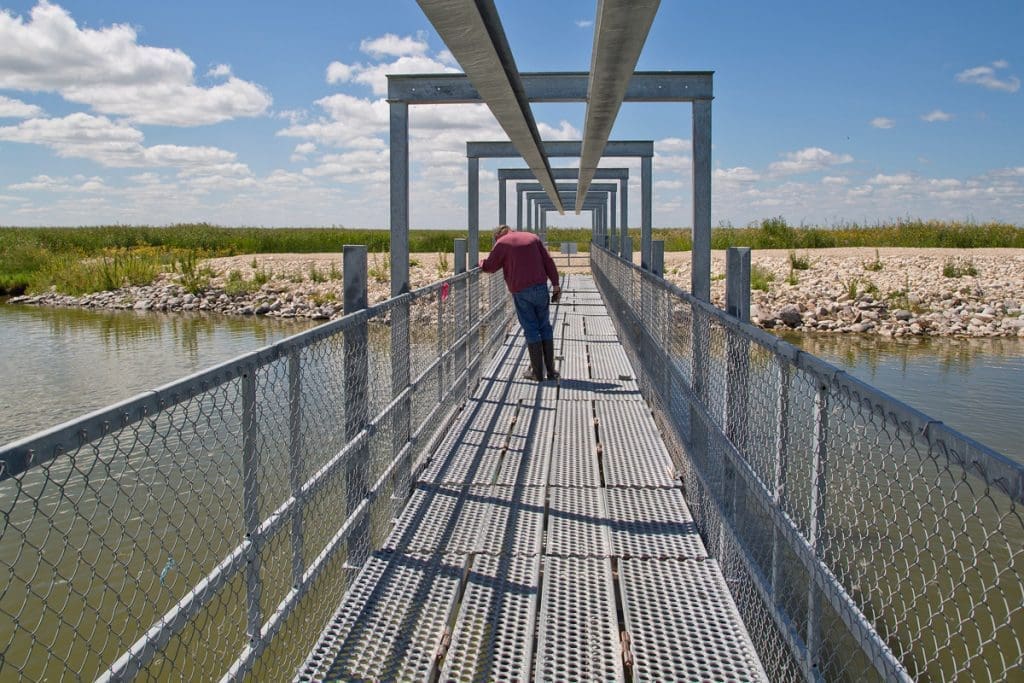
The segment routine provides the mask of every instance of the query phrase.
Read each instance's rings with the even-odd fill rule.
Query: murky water
[[[271,343],[310,327],[312,322],[197,314],[167,314],[129,311],[97,311],[0,305],[0,440],[1,445],[61,423]]]
[[[903,341],[852,335],[814,335],[786,334],[784,339],[834,364],[860,379],[972,438],[1024,464],[1024,339],[926,339]]]

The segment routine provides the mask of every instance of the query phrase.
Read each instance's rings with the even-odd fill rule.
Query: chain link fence
[[[501,277],[473,270],[348,315],[265,348],[0,449],[0,680],[108,679],[238,679],[250,672],[259,680],[291,679],[363,561],[384,539],[396,511],[404,508],[415,472],[480,376],[482,364],[502,344],[512,309]]]
[[[739,321],[601,248],[591,248],[593,272],[649,401],[674,449],[689,502],[710,554],[718,559],[771,680],[867,681],[872,680],[985,681],[1020,680],[1024,666],[1024,579],[1020,573],[1024,562],[1024,467],[781,340]]]

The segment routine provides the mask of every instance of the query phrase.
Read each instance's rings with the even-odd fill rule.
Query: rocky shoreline
[[[807,268],[793,269],[789,251],[769,250],[753,252],[752,263],[762,276],[764,290],[756,289],[751,292],[751,317],[753,323],[768,329],[789,329],[806,332],[870,334],[886,337],[1024,337],[1024,250],[986,249],[967,251],[936,249],[826,249],[793,254]],[[340,258],[337,254],[275,254],[212,259],[205,263],[212,274],[207,287],[196,293],[187,292],[175,274],[164,274],[155,284],[75,297],[54,292],[11,298],[12,304],[171,312],[200,311],[227,314],[327,320],[342,316],[342,284],[339,276]],[[416,253],[410,274],[412,288],[423,286],[451,272],[442,256]],[[689,287],[689,253],[666,254],[666,278],[685,289]],[[368,287],[371,304],[389,297],[386,263],[371,263]],[[712,301],[724,305],[724,251],[712,254]],[[231,281],[253,283],[257,275],[267,279],[260,285],[229,295]]]
[[[815,250],[793,253],[794,259],[807,268],[794,269],[790,252],[777,249],[752,252],[752,269],[761,269],[763,290],[751,291],[751,322],[767,329],[789,329],[802,332],[871,334],[883,337],[1024,337],[1024,249],[980,249],[976,250],[879,248]],[[666,278],[688,290],[690,282],[689,256],[666,255]],[[712,252],[712,301],[724,307],[725,252]]]

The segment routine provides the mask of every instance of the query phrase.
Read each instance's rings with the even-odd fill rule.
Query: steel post
[[[480,217],[479,206],[479,158],[468,158],[468,241],[468,257],[470,262],[476,264],[479,260],[479,221]]]
[[[808,537],[808,543],[819,560],[823,558],[824,546],[822,539],[825,526],[825,498],[827,491],[829,411],[828,386],[824,378],[814,377],[817,387],[814,408],[814,428],[811,466],[813,479],[811,491],[810,512],[810,527]],[[821,649],[823,637],[822,610],[823,595],[813,579],[809,582],[808,595],[808,621],[807,625],[808,665],[814,670],[821,674]]]
[[[750,318],[751,251],[749,247],[729,247],[726,253],[726,313],[744,322],[749,322]]]
[[[258,465],[259,459],[257,451],[258,435],[258,424],[256,410],[256,396],[257,390],[256,365],[248,365],[241,378],[243,446],[242,454],[243,496],[243,518],[247,538],[251,541],[255,541],[259,527],[259,498],[260,494]],[[260,576],[261,558],[257,551],[257,546],[254,542],[247,548],[245,574],[246,588],[247,633],[250,643],[256,642],[261,638],[262,620],[261,602],[262,588]]]
[[[651,247],[651,273],[659,277],[664,277],[664,240],[652,240]]]
[[[500,180],[498,184],[498,225],[503,225],[507,224],[507,184],[505,180]]]
[[[711,245],[711,100],[701,100],[693,103],[692,143],[693,151],[693,223],[691,293],[697,298],[704,301],[710,301]]]
[[[368,326],[365,319],[359,324],[345,331],[343,348],[345,436],[347,441],[352,441],[367,425],[369,418],[368,396],[369,386]],[[367,247],[363,245],[344,245],[343,250],[343,313],[348,314],[365,309],[368,304],[367,275]],[[360,505],[367,495],[369,487],[365,471],[369,461],[369,446],[365,443],[349,456],[345,464],[345,486],[346,496],[344,507],[346,516],[351,515]],[[348,543],[348,563],[355,568],[361,566],[369,554],[368,539],[368,518],[364,516],[359,523],[360,529],[353,533]]]
[[[303,443],[302,420],[302,390],[300,352],[296,347],[288,351],[289,422],[289,482],[291,494],[297,503],[297,511],[291,517],[292,587],[301,585],[305,570],[305,564],[303,555],[304,541],[304,516],[305,500],[302,494],[302,457]]]
[[[641,161],[641,191],[642,195],[641,218],[641,269],[650,270],[651,258],[652,218],[652,162],[651,157],[643,157]]]
[[[620,224],[620,242],[619,251],[620,255],[625,254],[627,250],[627,242],[629,237],[628,230],[628,181],[622,183],[621,189],[620,206],[621,217]]]

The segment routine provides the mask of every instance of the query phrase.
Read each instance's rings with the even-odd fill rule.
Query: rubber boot
[[[524,373],[524,378],[533,381],[542,381],[544,377],[544,364],[542,342],[536,342],[527,345],[530,359],[531,368]]]
[[[557,380],[560,376],[558,372],[556,371],[554,361],[554,347],[553,340],[550,339],[542,341],[543,355],[544,360],[547,370],[547,380]]]

